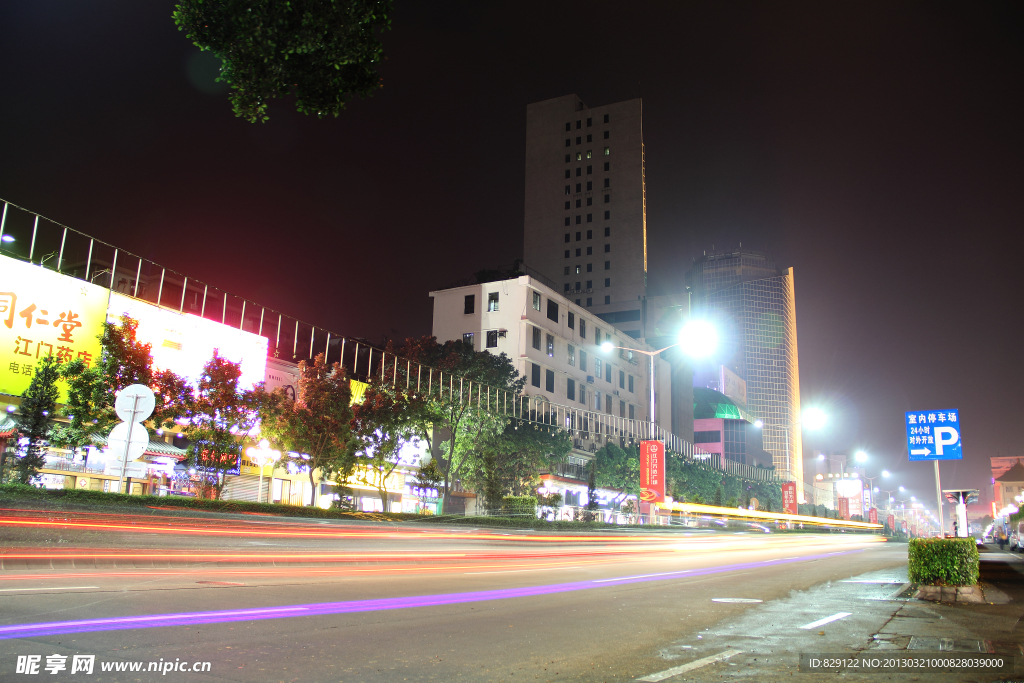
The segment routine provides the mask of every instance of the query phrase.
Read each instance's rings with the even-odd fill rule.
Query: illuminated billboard
[[[221,357],[241,364],[240,388],[247,389],[265,380],[268,343],[266,338],[193,315],[175,312],[113,292],[110,296],[108,317],[111,322],[118,322],[123,312],[138,321],[137,340],[150,344],[155,368],[161,370],[168,369],[185,378],[194,386],[202,373],[203,367],[212,358],[215,348]]]
[[[52,354],[62,361],[81,358],[89,365],[95,363],[101,353],[100,337],[106,312],[109,292],[106,288],[59,274],[39,266],[0,256],[0,394],[21,395],[30,385],[35,365],[40,359]],[[66,388],[62,381],[60,401],[66,400]]]
[[[859,478],[843,478],[835,481],[837,495],[844,499],[848,499],[849,511],[849,515],[863,515],[863,496],[864,486],[863,481]]]

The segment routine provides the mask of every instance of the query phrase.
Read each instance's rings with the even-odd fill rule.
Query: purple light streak
[[[0,640],[52,635],[118,630],[221,623],[282,618],[344,614],[456,604],[564,593],[627,584],[669,580],[725,573],[746,569],[786,564],[858,553],[864,550],[853,550],[787,559],[760,561],[709,568],[629,576],[616,578],[484,591],[323,603],[276,607],[119,617],[0,626]]]

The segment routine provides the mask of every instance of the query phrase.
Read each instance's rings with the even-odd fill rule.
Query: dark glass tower
[[[804,492],[800,422],[800,396],[793,268],[779,269],[770,255],[756,251],[742,250],[707,254],[696,260],[687,277],[687,283],[692,293],[694,314],[705,316],[716,324],[722,346],[724,364],[747,382],[747,410],[763,422],[762,447],[772,455],[775,466],[781,478],[797,482],[801,500]]]

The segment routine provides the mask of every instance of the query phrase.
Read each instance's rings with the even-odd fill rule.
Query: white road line
[[[696,660],[687,664],[676,667],[660,672],[636,679],[647,683],[656,683],[692,670],[700,668],[732,657],[743,652],[740,650],[727,649],[719,654]]]
[[[78,587],[54,587],[32,588],[22,588],[0,589],[0,592],[32,591],[61,590],[86,589],[96,589],[96,586],[80,586]]]
[[[681,570],[681,571],[658,573],[652,574],[621,577],[611,579],[597,580],[592,581],[595,583],[619,581],[641,578],[647,578],[651,577],[687,573],[692,570]]]
[[[532,569],[514,570],[502,570],[482,572],[466,572],[463,574],[470,575],[487,574],[510,573],[541,571],[548,571],[562,569],[578,569],[582,567],[575,566],[577,567],[556,567]]]
[[[835,614],[799,627],[800,628],[806,630],[812,629],[846,617],[851,615],[853,613],[844,612],[840,612]]]

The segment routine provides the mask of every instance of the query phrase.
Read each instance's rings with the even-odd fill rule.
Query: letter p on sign
[[[948,426],[938,426],[933,428],[936,455],[942,455],[944,447],[953,445],[958,443],[959,439],[959,433],[955,428]]]

